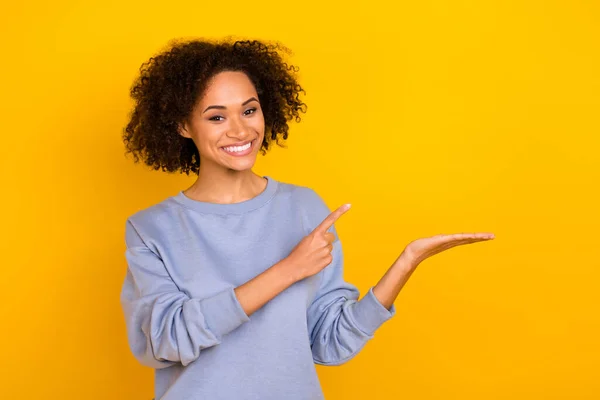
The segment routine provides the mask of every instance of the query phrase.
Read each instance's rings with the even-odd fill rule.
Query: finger
[[[492,233],[458,233],[454,234],[440,236],[440,235],[434,238],[438,238],[442,242],[450,242],[458,240],[468,240],[473,239],[490,240],[496,237]]]
[[[471,238],[473,239],[465,239],[448,242],[445,243],[440,245],[441,246],[436,247],[434,251],[438,252],[447,250],[448,249],[459,246],[469,244],[485,241],[490,239],[475,239]]]
[[[342,215],[350,209],[350,204],[345,204],[340,207],[331,213],[315,228],[313,232],[321,233],[325,233]]]
[[[473,238],[469,239],[466,239],[450,241],[444,243],[440,243],[430,249],[426,254],[425,259],[430,257],[434,255],[458,246],[468,244],[489,240],[490,239]]]
[[[434,244],[430,247],[429,254],[426,256],[428,257],[454,247],[467,244],[489,240],[490,239],[478,238],[458,239],[454,239],[450,237],[440,239],[440,241]],[[447,235],[450,236],[455,236],[453,235]]]
[[[461,245],[474,243],[486,241],[491,239],[472,238],[470,239],[465,239],[447,243],[453,246],[457,246]]]
[[[331,232],[327,232],[324,234],[324,238],[328,241],[326,242],[333,243],[335,240],[335,235]]]

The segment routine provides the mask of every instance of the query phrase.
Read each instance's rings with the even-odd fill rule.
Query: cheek
[[[256,118],[252,120],[252,127],[261,134],[265,133],[264,132],[265,124],[264,119],[261,114],[260,118]]]
[[[221,136],[220,130],[218,126],[206,126],[198,132],[197,139],[197,147],[200,149],[208,149],[213,148],[218,140]]]

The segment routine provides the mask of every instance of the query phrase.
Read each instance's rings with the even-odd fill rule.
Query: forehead
[[[214,76],[207,84],[207,86],[199,102],[199,106],[218,105],[239,105],[251,97],[258,97],[256,90],[251,81],[245,73],[236,71],[225,71]]]

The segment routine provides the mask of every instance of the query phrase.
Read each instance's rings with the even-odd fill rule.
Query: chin
[[[254,166],[255,163],[253,162],[251,163],[243,163],[243,166],[240,162],[240,165],[228,165],[229,169],[240,172],[245,171],[251,170]]]
[[[238,171],[244,171],[252,169],[256,163],[256,157],[247,156],[243,159],[237,160],[228,160],[221,164],[225,167],[231,170]]]

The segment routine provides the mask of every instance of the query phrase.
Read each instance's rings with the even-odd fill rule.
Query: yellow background
[[[2,53],[2,217],[1,358],[2,399],[151,399],[153,391],[153,371],[136,363],[127,346],[119,295],[125,272],[124,231],[126,217],[189,186],[194,178],[151,171],[125,157],[120,135],[131,106],[128,91],[141,63],[163,48],[171,38],[237,36],[281,41],[293,50],[292,64],[298,64],[309,110],[302,123],[292,126],[288,147],[259,158],[255,171],[288,182],[310,186],[322,195],[331,208],[350,201],[354,208],[337,223],[346,256],[345,275],[364,292],[380,278],[408,242],[420,236],[467,231],[492,231],[498,236],[494,241],[455,248],[422,263],[396,301],[398,315],[384,325],[356,358],[342,367],[317,367],[327,399],[600,399],[599,193],[600,7],[597,1],[441,1],[381,2],[186,1],[18,2],[5,6],[1,17]]]

